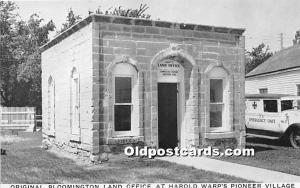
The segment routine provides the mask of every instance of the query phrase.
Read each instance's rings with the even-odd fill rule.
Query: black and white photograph
[[[18,0],[6,1],[0,0],[0,142],[1,154],[0,183],[2,188],[300,188],[300,0],[103,0]]]

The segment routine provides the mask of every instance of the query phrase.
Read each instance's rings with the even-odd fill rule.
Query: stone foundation
[[[52,137],[47,135],[43,135],[43,148],[46,149],[50,149],[53,147],[57,148],[55,149],[63,150],[69,153],[77,156],[85,160],[93,162],[97,162],[102,161],[101,156],[98,152],[98,154],[93,154],[91,151],[85,150],[84,149],[80,143],[76,142],[68,141],[70,142],[60,142],[56,141],[55,137]]]

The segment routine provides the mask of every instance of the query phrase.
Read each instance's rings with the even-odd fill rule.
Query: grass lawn
[[[18,137],[1,137],[1,147],[7,149],[7,155],[1,155],[1,179],[2,183],[122,183],[145,182],[232,182],[246,182],[246,180],[230,176],[199,170],[192,167],[188,167],[154,159],[138,158],[131,158],[121,155],[115,155],[107,162],[97,165],[70,158],[52,151],[46,151],[41,148],[41,133],[38,132],[34,133],[20,133]]]
[[[243,164],[256,167],[272,170],[283,172],[300,176],[300,149],[295,149],[282,143],[282,141],[276,140],[271,140],[251,137],[246,140],[247,145],[245,146],[248,148],[254,148],[255,152],[255,157],[224,157],[219,159],[231,162]]]

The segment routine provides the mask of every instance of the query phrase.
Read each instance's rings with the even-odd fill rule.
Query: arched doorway
[[[198,71],[192,58],[181,50],[176,50],[168,49],[161,52],[153,59],[151,66],[151,111],[151,134],[152,144],[160,148],[165,148],[186,147],[188,136],[193,143],[193,146],[196,142],[196,137],[198,137],[198,132],[194,131],[194,126],[198,126],[198,113],[194,110],[190,110],[192,105],[197,106],[198,104],[198,85],[197,78],[195,75]],[[186,122],[190,119],[193,119],[195,123]],[[190,108],[187,112],[186,107]],[[191,127],[187,127],[188,123]]]
[[[157,87],[158,99],[158,144],[160,148],[174,148],[178,146],[180,138],[180,125],[183,106],[184,106],[182,102],[184,99],[184,69],[182,65],[178,61],[168,58],[158,63]]]

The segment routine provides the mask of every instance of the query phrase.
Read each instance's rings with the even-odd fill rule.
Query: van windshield
[[[282,100],[281,103],[281,111],[293,109],[293,101],[291,100]]]

